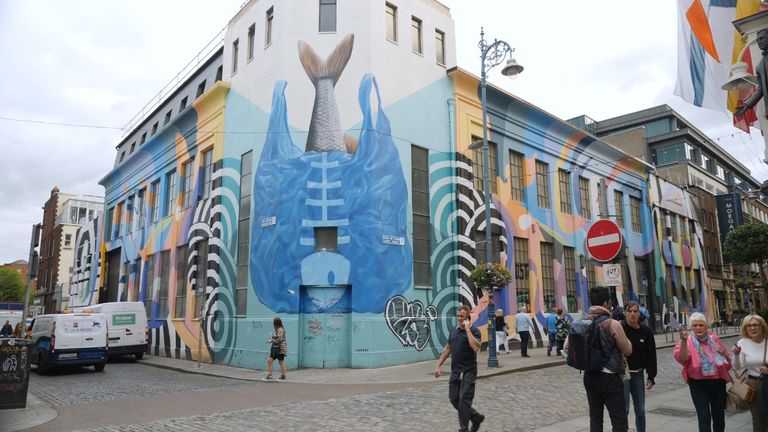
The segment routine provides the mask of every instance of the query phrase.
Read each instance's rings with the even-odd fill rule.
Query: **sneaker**
[[[273,380],[273,376],[271,375],[267,375],[262,379],[265,381],[271,381]]]
[[[284,375],[282,375],[276,380],[280,382],[285,382],[286,380],[286,376]]]
[[[484,415],[480,414],[478,414],[475,419],[475,420],[472,421],[472,425],[470,429],[470,432],[476,432],[480,430],[480,426],[483,421],[484,421],[485,417]]]

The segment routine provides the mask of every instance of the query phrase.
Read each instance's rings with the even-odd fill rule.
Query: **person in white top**
[[[764,395],[762,388],[762,381],[768,373],[767,357],[768,353],[768,325],[760,315],[749,315],[743,319],[740,331],[741,338],[732,349],[735,356],[735,368],[742,373],[743,369],[747,370],[750,383],[757,388],[758,392],[750,404],[750,411],[752,415],[753,431],[758,432],[768,432],[768,416],[760,410],[760,400],[768,395]]]

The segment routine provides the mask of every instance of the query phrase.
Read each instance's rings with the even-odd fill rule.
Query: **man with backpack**
[[[584,372],[583,381],[588,400],[590,421],[590,432],[602,432],[604,407],[608,409],[613,432],[626,432],[628,428],[627,414],[625,410],[623,378],[626,366],[625,357],[632,355],[632,346],[619,322],[610,317],[610,297],[608,289],[604,287],[595,287],[589,291],[590,307],[587,315],[581,320],[574,322],[564,348],[567,353],[567,364]]]

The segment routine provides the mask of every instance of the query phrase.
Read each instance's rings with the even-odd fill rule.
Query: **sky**
[[[237,12],[244,0],[112,0],[46,0],[28,1],[0,0],[0,112],[0,264],[27,258],[32,224],[42,221],[42,208],[54,186],[67,193],[104,196],[99,180],[112,168],[124,125],[213,39]],[[489,82],[564,120],[584,113],[597,121],[667,103],[750,169],[753,177],[760,181],[768,179],[768,166],[762,162],[764,142],[759,130],[747,135],[732,126],[731,115],[694,106],[673,95],[677,71],[677,2],[673,0],[647,0],[639,3],[626,0],[442,0],[450,9],[456,25],[457,65],[479,76],[479,42],[481,25],[489,42],[498,37],[515,48],[515,58],[526,70],[514,80],[501,76],[497,68],[489,73]]]

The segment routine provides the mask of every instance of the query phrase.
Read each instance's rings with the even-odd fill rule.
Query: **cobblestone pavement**
[[[448,402],[447,383],[442,381],[431,386],[318,401],[304,401],[201,416],[196,416],[94,429],[89,431],[167,431],[171,430],[208,431],[243,431],[247,430],[270,431],[364,431],[423,430],[446,431],[457,430],[456,414]],[[487,417],[482,429],[515,432],[529,431],[586,414],[587,406],[580,373],[566,366],[562,366],[487,378],[478,382],[474,406]],[[673,360],[671,348],[658,351],[660,369],[656,387],[647,397],[666,392],[685,386],[679,374],[680,368]],[[154,381],[154,372],[141,371],[152,376],[132,376],[118,379]],[[181,385],[171,377],[158,386]],[[301,384],[273,384],[295,386],[297,393],[301,391]],[[183,387],[190,389],[197,387],[185,382]],[[216,379],[203,377],[207,381],[215,383]],[[136,393],[132,391],[122,397],[129,397]],[[155,385],[144,381],[142,386]],[[186,375],[184,381],[195,378]]]

